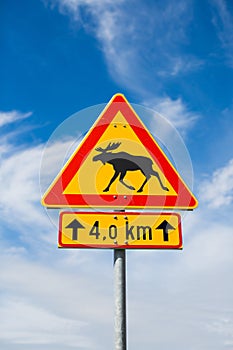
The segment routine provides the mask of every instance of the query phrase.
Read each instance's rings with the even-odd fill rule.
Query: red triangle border
[[[45,194],[42,199],[42,204],[47,207],[56,208],[70,207],[123,208],[135,208],[176,209],[194,209],[198,204],[197,200],[188,188],[166,156],[141,121],[131,106],[122,94],[114,95],[89,132],[53,182]],[[77,172],[90,152],[96,145],[98,141],[113,119],[118,111],[120,111],[142,143],[150,154],[176,192],[178,196],[154,195],[138,195],[137,193],[125,196],[116,194],[115,195],[105,194],[63,194],[64,190]]]

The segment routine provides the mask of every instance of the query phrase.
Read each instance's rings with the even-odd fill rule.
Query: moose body
[[[157,178],[163,190],[168,191],[168,188],[164,186],[158,173],[152,167],[153,163],[151,159],[147,157],[142,156],[138,156],[132,155],[126,152],[119,152],[115,153],[109,152],[119,147],[121,143],[111,143],[104,149],[100,147],[95,150],[101,153],[92,158],[94,162],[99,160],[104,164],[108,163],[112,165],[115,172],[109,182],[107,186],[102,192],[108,192],[112,184],[117,178],[120,175],[119,181],[126,187],[132,190],[136,189],[132,186],[130,186],[124,182],[124,177],[128,171],[135,171],[139,170],[145,176],[145,180],[137,192],[143,192],[144,187],[153,174]]]

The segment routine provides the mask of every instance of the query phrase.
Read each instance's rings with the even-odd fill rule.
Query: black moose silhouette
[[[161,187],[165,192],[170,190],[164,186],[159,175],[157,171],[153,170],[152,165],[154,164],[150,158],[142,156],[138,156],[132,155],[126,152],[121,152],[115,153],[109,152],[116,149],[121,145],[121,141],[116,143],[109,143],[106,148],[99,147],[95,149],[99,154],[93,157],[93,161],[100,161],[104,164],[108,163],[112,165],[115,171],[115,172],[109,183],[103,192],[108,192],[112,183],[116,180],[120,173],[120,177],[119,179],[122,184],[131,190],[135,190],[134,186],[130,186],[124,182],[124,178],[128,170],[129,171],[133,171],[140,170],[143,175],[145,176],[145,180],[141,186],[136,192],[143,192],[144,187],[153,174],[157,178]]]

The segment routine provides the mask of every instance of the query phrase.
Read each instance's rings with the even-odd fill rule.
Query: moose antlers
[[[114,150],[118,148],[121,144],[121,142],[112,143],[110,142],[106,148],[99,147],[95,149],[97,151],[102,153],[106,153],[108,151]]]

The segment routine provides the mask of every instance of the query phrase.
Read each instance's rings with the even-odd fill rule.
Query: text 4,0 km
[[[124,229],[125,233],[124,237],[127,242],[133,240],[133,241],[138,240],[152,240],[152,227],[148,225],[144,226],[140,225],[140,226],[131,225],[126,220]],[[154,229],[163,231],[163,237],[164,241],[169,241],[169,236],[168,234],[170,230],[176,229],[171,225],[165,219],[160,225]],[[78,235],[78,228],[85,229],[85,226],[81,225],[75,218],[66,228],[72,229],[72,240],[79,240]],[[90,230],[88,235],[95,237],[96,240],[102,237],[104,241],[107,237],[101,234],[100,229],[100,221],[96,220]],[[108,228],[108,234],[109,238],[113,240],[117,239],[118,233],[118,229],[122,234],[122,227],[118,227],[116,224],[111,224]]]
[[[180,215],[175,213],[127,213],[123,212],[115,213],[104,212],[100,213],[78,212],[67,212],[60,213],[59,236],[59,247],[69,248],[80,247],[93,248],[97,247],[102,248],[141,248],[164,249],[169,248],[178,249],[182,249],[181,220]]]

